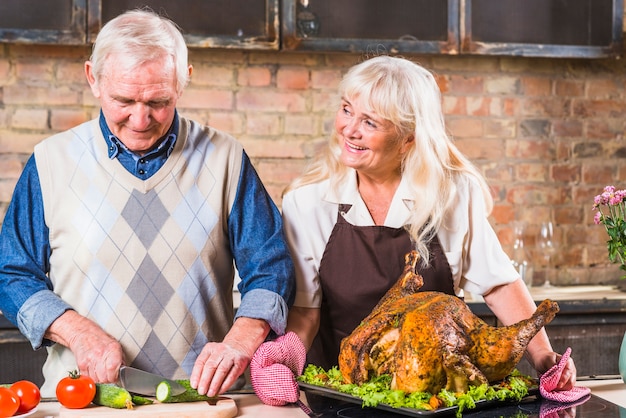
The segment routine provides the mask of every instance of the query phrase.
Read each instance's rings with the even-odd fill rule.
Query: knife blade
[[[185,392],[186,388],[173,380],[165,378],[159,375],[148,372],[128,366],[121,366],[119,372],[121,386],[132,393],[148,396],[155,396],[156,392],[156,388],[159,383],[166,381],[170,384],[173,395],[178,395]]]

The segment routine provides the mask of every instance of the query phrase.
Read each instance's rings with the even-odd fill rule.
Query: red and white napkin
[[[556,390],[562,372],[566,366],[571,353],[571,349],[569,346],[558,363],[541,376],[539,386],[540,392],[543,398],[559,402],[574,402],[587,395],[591,392],[588,387],[582,387],[576,386],[569,390]]]
[[[540,415],[541,418],[559,418],[558,412],[566,409],[573,408],[585,402],[587,397],[591,391],[588,387],[582,387],[576,386],[569,390],[557,390],[556,388],[563,369],[565,368],[571,353],[571,349],[569,346],[558,363],[541,376],[539,387],[541,396],[552,402],[545,402],[541,404]]]
[[[306,359],[306,349],[297,335],[291,331],[275,340],[262,343],[251,359],[250,368],[251,382],[256,394],[263,403],[274,406],[280,406],[299,401],[299,387],[295,379],[302,373]]]

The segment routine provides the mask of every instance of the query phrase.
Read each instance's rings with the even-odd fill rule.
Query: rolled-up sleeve
[[[0,235],[0,309],[5,317],[19,328],[20,332],[28,338],[33,348],[38,348],[45,343],[43,336],[50,324],[64,312],[72,308],[53,293],[53,285],[47,276],[50,252],[48,229],[45,223],[43,203],[35,160],[32,156],[27,162],[15,188],[12,200],[7,210]]]
[[[513,266],[510,259],[503,249],[495,232],[488,219],[482,192],[478,184],[470,180],[458,184],[456,198],[446,219],[443,226],[438,233],[439,238],[451,268],[456,288],[478,295],[486,294],[494,287],[512,282],[518,279],[519,275]]]
[[[295,287],[294,268],[284,235],[281,215],[265,188],[244,152],[242,160],[242,167],[235,199],[229,217],[229,235],[232,251],[241,280],[238,285],[242,298],[236,317],[242,316],[265,320],[276,334],[280,335],[284,334],[289,306],[293,303]]]

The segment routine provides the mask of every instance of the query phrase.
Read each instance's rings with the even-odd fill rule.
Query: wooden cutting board
[[[132,410],[118,409],[92,405],[83,409],[69,409],[61,406],[59,418],[117,418],[121,417],[136,418],[231,418],[237,416],[237,406],[233,399],[226,397],[221,397],[216,404],[212,404],[202,401],[198,402],[176,403],[169,404],[156,402],[150,405],[135,406]]]

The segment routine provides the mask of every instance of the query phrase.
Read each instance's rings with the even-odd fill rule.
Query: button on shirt
[[[34,156],[30,156],[15,188],[13,198],[7,210],[0,236],[0,262],[2,279],[10,280],[11,286],[0,285],[0,297],[3,315],[18,327],[34,348],[49,344],[43,337],[50,324],[72,306],[52,293],[53,285],[47,275],[51,252],[48,227],[45,222],[45,216],[39,176]],[[231,237],[234,256],[244,258],[249,250],[264,245],[266,251],[274,251],[275,255],[285,252],[285,248],[258,241],[263,238],[254,233],[254,226],[261,224],[282,232],[282,224],[280,214],[267,195],[245,152],[236,200],[229,216],[229,234],[237,234]],[[243,281],[238,285],[243,297],[236,316],[259,318],[266,320],[274,332],[284,332],[285,312],[273,308],[293,301],[293,283],[290,279],[280,283],[280,288],[275,288],[274,277],[293,278],[293,264],[288,256],[275,265],[271,266],[272,271],[261,270],[266,267],[250,266],[242,259],[242,267],[255,285]],[[140,179],[148,179],[164,165],[173,149],[179,125],[179,117],[176,113],[172,127],[160,145],[143,156],[136,156],[113,135],[100,114],[99,124],[111,159],[117,158],[126,169]],[[255,217],[244,216],[254,207]],[[46,312],[42,317],[34,312]]]
[[[158,146],[144,155],[139,156],[131,151],[116,137],[112,134],[105,121],[104,117],[101,112],[99,123],[108,147],[108,154],[111,159],[117,158],[124,167],[128,171],[141,180],[146,180],[156,173],[165,162],[171,153],[174,147],[179,124],[178,115],[176,114],[171,127]]]

